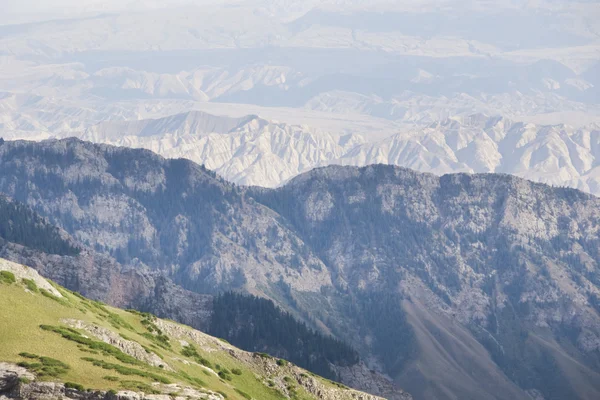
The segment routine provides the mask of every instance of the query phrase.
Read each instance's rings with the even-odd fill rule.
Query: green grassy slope
[[[263,354],[255,354],[242,351],[225,342],[171,321],[162,320],[148,314],[116,309],[101,303],[89,300],[50,282],[56,291],[40,288],[48,282],[37,275],[31,279],[32,270],[0,259],[0,361],[18,364],[35,373],[38,380],[69,383],[73,386],[96,390],[131,390],[147,393],[185,394],[186,390],[220,393],[223,398],[273,400],[286,398],[303,399],[325,398],[332,399],[375,398],[346,388],[311,374],[283,360],[278,360]]]

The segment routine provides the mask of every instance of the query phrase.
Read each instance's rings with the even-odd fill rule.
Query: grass
[[[282,359],[278,359],[277,361],[277,365],[280,366],[285,366],[289,363],[286,360]]]
[[[66,307],[70,307],[68,301],[63,298],[58,298],[60,297],[56,296],[47,290],[45,289],[39,289],[39,291],[43,296],[48,298],[59,303],[60,304]]]
[[[217,392],[232,400],[254,399],[269,400],[281,400],[283,395],[266,384],[268,377],[260,375],[260,370],[243,363],[215,344],[209,352],[197,345],[181,346],[178,339],[169,337],[157,327],[156,317],[146,313],[119,310],[83,297],[58,286],[54,286],[65,298],[60,298],[37,286],[34,281],[12,279],[10,274],[1,274],[0,278],[3,285],[0,291],[0,361],[20,363],[37,374],[41,380],[66,382],[71,389],[92,388],[114,392],[125,389],[145,392],[151,394],[157,391],[152,382],[176,383]],[[127,340],[137,342],[148,352],[153,352],[166,361],[175,371],[153,367],[134,358],[115,347],[98,340],[90,335],[64,325],[64,319],[73,319],[108,329]],[[297,393],[299,399],[310,399],[299,386]],[[195,362],[186,364],[182,358]],[[218,364],[219,370],[212,370]]]
[[[78,390],[79,391],[84,391],[84,389],[83,385],[76,383],[71,382],[67,382],[63,385],[65,385],[65,388]]]
[[[91,363],[95,366],[100,367],[107,370],[113,370],[123,375],[132,375],[149,378],[154,381],[166,384],[172,383],[169,379],[163,376],[154,373],[132,368],[116,364],[93,358],[87,357],[83,357],[82,359]]]
[[[139,391],[143,392],[147,394],[160,394],[161,392],[155,389],[146,383],[137,381],[126,380],[120,382],[120,386],[122,389],[134,391],[138,392]]]
[[[30,353],[23,353],[22,357],[35,361],[22,361],[16,364],[36,374],[39,378],[54,377],[54,378],[63,376],[71,367],[67,364],[59,360],[45,356],[40,356]]]
[[[66,339],[86,346],[92,351],[96,350],[102,352],[103,354],[112,356],[123,363],[135,365],[143,365],[144,363],[131,356],[128,355],[122,352],[117,348],[109,344],[91,339],[82,335],[78,332],[72,329],[62,327],[47,325],[40,325],[40,328],[44,330],[54,332],[59,334]]]
[[[212,363],[208,360],[200,355],[197,350],[193,345],[189,344],[188,345],[183,347],[181,353],[183,355],[187,357],[191,358],[198,363],[205,366],[209,368],[212,368]]]
[[[252,396],[251,396],[240,389],[236,388],[234,390],[244,398],[250,400],[252,399]]]

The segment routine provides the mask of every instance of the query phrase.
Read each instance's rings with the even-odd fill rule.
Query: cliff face
[[[30,206],[70,233],[76,240],[98,251],[112,255],[122,263],[142,262],[152,268],[167,271],[174,280],[189,289],[210,293],[229,288],[246,287],[259,293],[268,290],[273,283],[282,281],[301,291],[319,291],[321,287],[331,285],[330,274],[324,265],[281,220],[277,214],[248,197],[242,189],[221,180],[204,168],[186,160],[166,160],[148,151],[99,146],[75,140],[45,142],[41,145],[25,142],[8,142],[0,148],[2,170],[0,191]]]
[[[147,267],[164,273],[180,286],[202,294],[235,289],[268,297],[297,317],[354,345],[371,367],[381,369],[418,398],[529,399],[595,398],[600,395],[600,250],[600,199],[574,190],[553,188],[504,175],[450,175],[439,177],[390,166],[328,167],[306,173],[277,189],[241,188],[224,182],[203,168],[188,161],[163,159],[149,152],[95,145],[72,139],[39,143],[5,142],[0,148],[0,190],[27,204],[96,252],[114,256],[133,275]],[[364,370],[345,371],[347,377],[367,376]]]
[[[556,189],[504,175],[448,175],[440,178],[386,166],[372,166],[363,168],[330,167],[313,171],[274,191],[257,190],[256,197],[285,217],[304,240],[332,271],[334,284],[341,294],[340,311],[347,303],[356,304],[355,312],[345,312],[346,318],[329,319],[334,330],[353,337],[352,342],[370,354],[375,353],[401,384],[418,398],[444,397],[447,391],[465,393],[472,398],[526,398],[521,389],[534,393],[541,392],[545,398],[593,398],[598,393],[598,373],[600,320],[598,310],[600,275],[599,260],[600,199],[570,189]],[[414,334],[398,341],[384,333],[408,325]],[[577,384],[569,383],[569,374],[594,376],[593,380]],[[494,394],[476,391],[482,381]],[[397,327],[383,320],[397,314]],[[398,352],[391,357],[386,343]],[[378,318],[368,319],[374,313],[379,313]]]

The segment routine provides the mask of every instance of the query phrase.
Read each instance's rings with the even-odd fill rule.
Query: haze
[[[204,164],[236,183],[276,186],[309,169],[329,163],[361,165],[376,162],[395,164],[438,174],[450,172],[504,172],[600,194],[599,150],[595,146],[600,118],[600,7],[595,1],[376,1],[329,0],[296,2],[287,0],[235,1],[3,1],[0,29],[0,137],[39,139],[73,136],[95,141],[151,149],[169,157],[186,157]],[[231,133],[216,129],[230,124],[226,117],[241,118]]]

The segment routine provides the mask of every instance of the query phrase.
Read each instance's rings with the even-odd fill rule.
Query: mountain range
[[[538,125],[531,123],[515,122],[503,117],[490,117],[480,114],[450,118],[419,128],[415,127],[381,139],[358,134],[336,134],[302,125],[292,125],[266,120],[254,115],[239,118],[219,117],[198,111],[158,119],[124,122],[104,122],[86,129],[79,137],[94,142],[149,149],[169,158],[186,158],[204,165],[228,180],[239,184],[272,187],[279,186],[297,175],[316,167],[332,164],[362,166],[379,163],[395,165],[440,175],[457,172],[480,173],[508,173],[535,181],[560,186],[572,187],[598,195],[600,191],[600,131],[597,125],[576,129],[565,125]]]
[[[600,199],[573,189],[552,187],[503,174],[451,174],[440,177],[393,166],[328,166],[304,173],[276,189],[237,186],[187,159],[165,159],[149,151],[121,148],[68,139],[41,142],[5,141],[0,146],[0,191],[37,213],[97,257],[107,257],[106,269],[98,278],[128,270],[132,274],[159,274],[175,292],[208,295],[233,290],[266,298],[304,324],[352,345],[368,367],[386,374],[417,399],[455,398],[470,399],[595,399],[600,393],[600,296],[599,259]],[[71,260],[71,268],[79,272],[64,273],[61,260],[48,269],[32,265],[70,289],[86,292],[95,279],[72,279],[90,268]],[[337,373],[344,382],[360,382],[368,392],[373,381],[362,368],[339,368]],[[2,256],[23,261],[49,256],[23,250],[3,251]],[[118,277],[91,297],[97,297],[113,286],[136,289]],[[191,306],[194,296],[178,296],[175,308]],[[166,306],[163,316],[182,317]],[[7,249],[20,249],[12,243]]]

